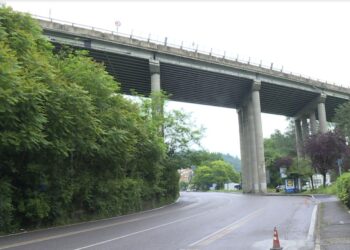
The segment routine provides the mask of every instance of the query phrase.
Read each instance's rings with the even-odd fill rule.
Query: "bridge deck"
[[[130,94],[132,89],[143,95],[149,95],[151,89],[150,82],[149,59],[156,59],[160,61],[161,88],[171,95],[171,99],[177,101],[232,108],[239,108],[244,97],[249,90],[253,79],[258,79],[262,82],[260,94],[261,98],[261,112],[293,117],[305,106],[322,93],[327,95],[326,104],[327,120],[332,120],[336,107],[350,99],[350,89],[337,86],[281,72],[252,65],[185,50],[134,39],[58,23],[39,20],[46,36],[58,47],[64,44],[70,45],[76,48],[89,50],[90,54],[96,61],[104,63],[108,72],[120,82],[123,93]]]

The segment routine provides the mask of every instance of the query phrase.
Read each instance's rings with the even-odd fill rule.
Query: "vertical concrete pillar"
[[[254,118],[254,122],[255,126],[254,127],[255,131],[256,145],[257,165],[259,180],[259,192],[267,193],[266,175],[265,164],[264,151],[264,147],[262,127],[261,114],[260,97],[260,93],[259,93],[261,86],[261,82],[259,81],[254,81],[252,87],[252,106]]]
[[[294,120],[295,124],[295,127],[296,141],[297,155],[298,159],[304,157],[303,146],[302,136],[301,123],[300,119],[296,119]]]
[[[250,191],[248,181],[248,173],[249,175],[248,169],[249,165],[248,167],[246,156],[247,158],[246,151],[246,138],[244,130],[245,130],[244,117],[244,113],[243,108],[241,108],[237,110],[237,111],[239,126],[240,145],[241,159],[241,170],[242,174],[241,176],[242,180],[241,181],[242,185],[242,189],[244,193],[248,193]]]
[[[305,142],[309,137],[309,128],[307,120],[307,118],[308,117],[304,116],[301,118],[302,126],[302,139],[304,143],[305,143]]]
[[[152,113],[153,119],[160,122],[162,121],[163,113],[163,103],[164,101],[160,94],[161,94],[161,90],[160,71],[160,66],[159,61],[151,59],[149,61],[149,67],[151,79],[151,87],[152,109]],[[164,136],[164,127],[162,123],[160,123],[159,126],[159,134],[163,136]]]
[[[149,62],[149,66],[151,78],[151,91],[152,93],[161,91],[160,74],[160,66],[159,61],[154,60],[150,59]]]
[[[249,143],[249,147],[251,166],[252,171],[253,187],[253,191],[254,193],[258,193],[260,192],[259,183],[258,160],[257,156],[256,137],[256,128],[254,113],[254,109],[252,101],[250,96],[248,103],[248,118],[249,136],[250,140]]]
[[[316,115],[314,111],[310,113],[310,118],[309,116],[310,122],[310,124],[311,134],[314,135],[317,133],[317,128]]]
[[[322,133],[326,133],[327,131],[327,121],[326,117],[325,102],[325,97],[323,96],[321,96],[320,101],[319,101],[317,109],[318,109],[319,127],[320,132]]]
[[[243,150],[245,151],[244,156],[245,154],[245,160],[247,168],[246,169],[246,189],[245,193],[252,193],[254,189],[253,188],[253,174],[251,153],[250,140],[251,136],[250,134],[249,119],[248,104],[245,104],[243,108],[243,122],[244,126],[243,130],[244,136],[244,146]]]

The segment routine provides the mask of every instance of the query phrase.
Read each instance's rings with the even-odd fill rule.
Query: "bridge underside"
[[[240,108],[244,98],[250,90],[251,84],[251,80],[246,78],[214,72],[167,63],[160,62],[161,89],[171,95],[170,99],[175,101],[230,108]],[[149,64],[149,60],[145,59],[86,48],[95,61],[105,64],[107,70],[121,85],[122,94],[131,94],[131,90],[135,90],[137,93],[148,96],[151,92]],[[283,115],[289,117],[293,117],[305,106],[312,100],[318,97],[319,93],[300,89],[277,85],[273,83],[262,81],[260,90],[261,112],[279,115]],[[344,103],[347,100],[331,96],[327,96],[325,107],[326,105],[327,120],[331,121],[334,116],[336,107]],[[56,49],[60,48],[60,44],[56,44]]]
[[[57,50],[61,49],[61,44],[68,45],[74,48],[88,50],[94,60],[104,64],[107,70],[120,84],[122,93],[131,95],[134,91],[145,96],[149,96],[151,92],[163,90],[170,94],[170,100],[237,109],[239,121],[241,152],[243,192],[248,193],[265,193],[267,189],[262,131],[261,112],[286,116],[295,118],[298,157],[301,156],[303,141],[307,139],[309,135],[319,131],[323,133],[327,131],[327,120],[331,122],[334,117],[336,107],[349,100],[350,92],[346,89],[288,74],[228,60],[194,52],[187,52],[180,49],[150,43],[135,39],[116,36],[112,34],[103,33],[47,21],[40,21],[44,29],[44,33],[55,45]]]

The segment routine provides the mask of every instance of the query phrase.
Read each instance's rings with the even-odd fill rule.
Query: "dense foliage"
[[[186,123],[186,116],[178,112],[168,115],[165,123],[170,134],[166,145],[159,129],[159,120],[152,117],[152,107],[145,102],[137,104],[125,98],[120,94],[118,85],[112,77],[106,73],[104,66],[96,63],[84,52],[75,52],[66,50],[54,55],[52,45],[42,36],[40,28],[29,16],[14,12],[9,8],[0,8],[0,187],[0,232],[14,231],[18,229],[64,223],[77,220],[123,214],[151,207],[174,200],[178,194],[178,174],[171,163],[170,154],[184,148],[194,138],[198,141],[200,134],[196,131],[192,134]]]
[[[340,200],[349,208],[350,208],[350,173],[345,173],[338,178],[336,183],[337,187],[337,194]]]
[[[264,139],[264,145],[265,159],[266,167],[269,173],[270,181],[268,185],[272,188],[276,187],[278,185],[283,184],[280,173],[280,167],[288,168],[292,164],[292,160],[296,155],[295,142],[294,125],[291,121],[286,132],[282,134],[278,129],[269,137],[271,138]]]
[[[336,110],[336,114],[334,120],[336,124],[336,128],[340,130],[342,134],[348,138],[350,138],[350,102],[345,102],[344,104],[339,106]]]
[[[218,160],[207,163],[207,165],[203,165],[199,166],[195,169],[193,181],[192,183],[200,190],[208,190],[211,185],[216,183],[216,189],[223,189],[225,183],[232,182],[239,182],[239,175],[233,168],[230,164],[222,160]]]

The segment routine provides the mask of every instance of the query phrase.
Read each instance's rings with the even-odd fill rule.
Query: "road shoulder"
[[[334,249],[345,250],[350,249],[350,216],[349,209],[344,206],[335,196],[319,196],[315,198],[320,202],[319,207],[319,211],[317,217],[316,235],[315,244],[315,250],[323,250]]]

